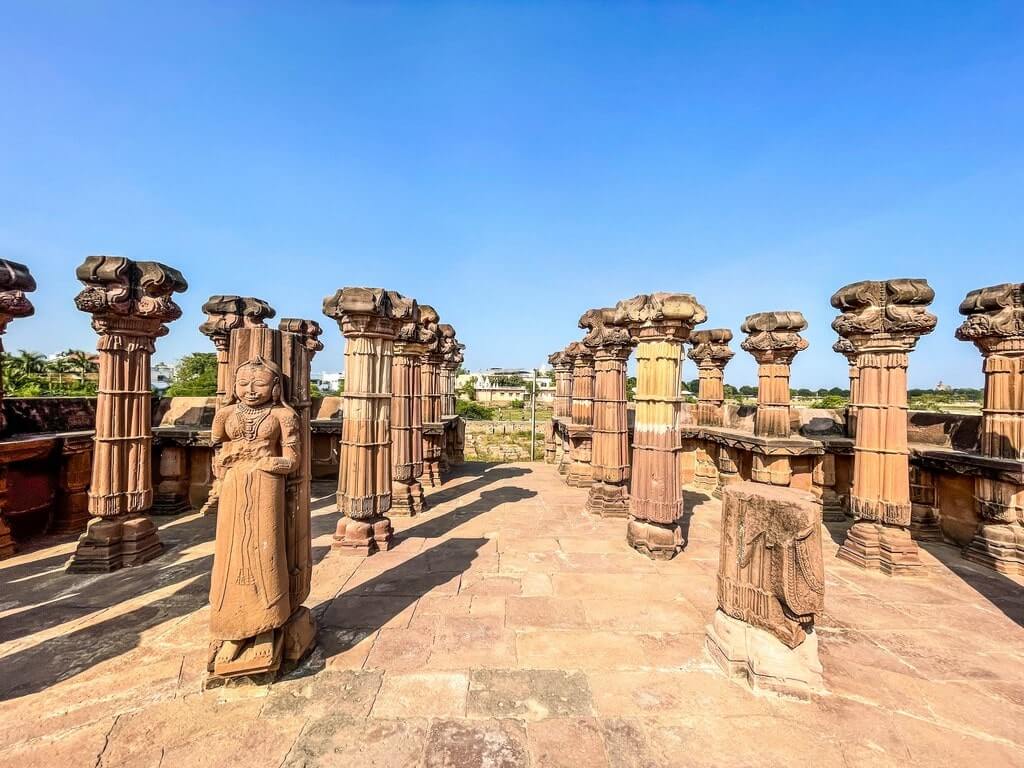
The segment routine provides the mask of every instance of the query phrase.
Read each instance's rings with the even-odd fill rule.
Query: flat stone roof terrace
[[[316,485],[313,514],[315,566],[311,599],[321,622],[320,645],[303,665],[271,686],[235,685],[203,692],[207,641],[207,594],[215,519],[192,515],[162,519],[161,538],[171,551],[142,567],[99,576],[66,575],[62,569],[74,542],[53,538],[34,551],[0,563],[0,766],[419,766],[790,766],[1024,765],[1024,583],[974,566],[949,546],[926,544],[924,576],[905,580],[861,571],[835,558],[835,540],[826,536],[826,609],[818,628],[827,694],[807,703],[758,696],[723,676],[703,652],[704,626],[714,612],[720,503],[687,492],[689,546],[672,562],[652,562],[626,546],[623,521],[595,518],[582,511],[586,491],[567,487],[552,466],[541,464],[468,465],[442,487],[427,494],[433,508],[418,518],[395,518],[396,547],[365,559],[329,553],[336,517],[330,485]]]

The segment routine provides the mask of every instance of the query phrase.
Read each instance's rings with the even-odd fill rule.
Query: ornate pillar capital
[[[347,338],[377,338],[393,340],[403,320],[401,314],[410,311],[401,294],[379,288],[355,287],[344,287],[323,301],[323,311],[325,315],[336,320],[343,335]]]
[[[760,365],[769,364],[779,364],[790,366],[797,353],[808,347],[808,342],[799,335],[799,331],[806,329],[807,323],[802,313],[795,311],[773,311],[757,313],[747,316],[741,327],[741,331],[749,336],[741,342],[741,348],[751,354]]]
[[[25,294],[36,290],[36,283],[27,266],[0,258],[0,335],[5,333],[8,323],[12,320],[32,316],[35,308]]]
[[[236,328],[247,327],[265,327],[265,321],[274,317],[277,313],[266,301],[253,297],[244,297],[233,295],[213,295],[203,304],[202,310],[208,317],[199,327],[200,332],[211,339],[218,351],[229,351],[230,332]]]
[[[919,337],[933,331],[938,319],[926,309],[934,298],[934,292],[926,280],[905,278],[881,281],[862,281],[842,287],[831,298],[831,304],[842,313],[832,321],[832,327],[839,335],[850,342],[857,354],[869,353],[908,352],[913,349]]]
[[[1003,284],[970,291],[958,309],[966,317],[955,333],[957,339],[974,343],[985,357],[991,354],[1014,356],[1024,355],[1024,284]]]
[[[616,308],[589,309],[579,320],[579,327],[588,331],[581,343],[587,349],[598,359],[610,359],[623,360],[628,359],[634,344],[628,328],[615,322]]]
[[[651,294],[641,294],[634,297],[617,303],[614,316],[615,324],[627,327],[633,339],[637,341],[672,341],[681,342],[686,340],[694,326],[706,321],[707,315],[705,308],[690,294],[660,292]]]
[[[735,354],[727,344],[734,338],[731,330],[723,327],[718,329],[705,329],[693,331],[690,335],[689,340],[692,346],[686,355],[700,367],[722,370]]]
[[[187,290],[187,283],[179,271],[157,262],[143,261],[137,262],[124,257],[108,256],[90,256],[76,269],[76,276],[85,286],[75,298],[76,308],[93,316],[92,326],[101,337],[111,334],[146,338],[150,342],[169,333],[166,324],[182,316],[181,308],[173,301],[173,294]]]

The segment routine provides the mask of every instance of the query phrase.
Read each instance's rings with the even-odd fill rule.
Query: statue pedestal
[[[770,633],[729,616],[717,609],[711,622],[706,629],[706,649],[719,667],[732,679],[744,682],[755,692],[767,692],[807,700],[813,696],[824,692],[822,669],[818,654],[817,635],[812,630],[800,645],[791,649]]]

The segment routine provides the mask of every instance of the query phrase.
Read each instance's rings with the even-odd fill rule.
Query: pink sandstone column
[[[803,315],[796,311],[777,311],[759,313],[748,316],[740,328],[749,335],[741,344],[741,348],[752,354],[758,364],[758,399],[754,431],[757,436],[773,438],[789,437],[791,429],[790,394],[790,366],[797,353],[807,348],[808,344],[798,333],[808,326]],[[787,487],[792,480],[792,470],[789,457],[785,455],[770,455],[754,452],[751,477],[754,481]]]
[[[593,479],[591,462],[592,458],[592,447],[594,379],[594,356],[592,350],[580,342],[575,342],[571,345],[573,349],[573,381],[572,388],[573,396],[571,404],[572,414],[569,429],[572,461],[565,482],[570,486],[589,488]]]
[[[436,331],[423,326],[420,321],[420,307],[409,301],[403,308],[406,314],[395,341],[392,374],[393,393],[392,398],[392,514],[412,516],[424,510],[423,489],[419,479],[424,471],[422,430],[421,359],[428,348],[436,342]]]
[[[628,327],[633,340],[637,345],[637,378],[630,516],[627,532],[627,543],[652,558],[672,559],[684,545],[679,520],[684,513],[678,453],[681,449],[680,421],[680,368],[682,347],[694,325],[706,321],[706,311],[693,296],[685,294],[655,293],[621,301],[616,306],[615,323]]]
[[[595,370],[592,445],[592,465],[593,479],[586,504],[587,511],[606,517],[627,517],[629,510],[629,489],[630,467],[629,463],[626,382],[626,368],[632,345],[628,329],[614,324],[615,310],[611,308],[589,310],[580,320],[580,326],[590,330],[583,342],[593,353]]]
[[[857,399],[854,480],[850,506],[856,520],[837,555],[864,568],[878,569],[890,575],[908,572],[920,566],[918,546],[910,537],[911,507],[909,480],[909,452],[907,440],[907,378],[908,356],[920,336],[932,332],[938,319],[926,310],[935,295],[924,279],[897,279],[885,281],[863,281],[846,286],[835,293],[830,303],[842,313],[831,323],[835,331],[853,345],[860,374]]]
[[[552,420],[554,429],[555,459],[559,473],[564,475],[568,472],[570,455],[563,437],[564,432],[562,425],[567,424],[571,419],[572,360],[563,349],[549,356],[548,360],[553,367],[555,375],[555,389]]]
[[[688,352],[688,357],[698,365],[698,395],[697,424],[701,426],[721,426],[725,425],[724,408],[724,368],[734,355],[728,344],[732,339],[732,333],[729,329],[722,328],[695,331],[689,335],[692,347]]]
[[[337,320],[346,341],[345,358],[346,380],[337,501],[342,516],[334,536],[333,548],[345,554],[366,555],[389,549],[393,533],[390,519],[386,515],[392,505],[391,414],[393,344],[401,322],[396,317],[395,301],[400,295],[377,288],[345,287],[324,300],[324,314]]]
[[[214,295],[201,308],[208,318],[199,327],[199,331],[213,342],[217,357],[217,379],[216,410],[225,403],[227,396],[227,384],[229,377],[230,335],[232,330],[243,327],[266,327],[265,320],[275,317],[275,310],[264,300],[252,297],[243,297],[232,295]],[[216,514],[220,480],[215,474],[208,498],[200,511],[204,514]],[[219,446],[213,450],[217,453]]]
[[[956,332],[957,339],[973,342],[982,353],[985,384],[981,431],[980,451],[984,456],[1018,463],[1024,460],[1024,284],[1003,284],[971,291],[960,305],[960,312],[967,317]],[[1024,575],[1024,484],[1012,478],[1011,472],[994,473],[990,476],[975,478],[975,496],[981,523],[973,539],[964,551],[965,558],[978,562],[1005,574]]]
[[[92,324],[99,337],[99,380],[93,465],[89,501],[91,520],[66,568],[72,572],[104,572],[143,563],[159,555],[162,549],[155,525],[143,514],[153,505],[152,466],[151,384],[150,367],[156,339],[168,333],[166,324],[180,317],[181,309],[173,300],[173,293],[187,290],[187,283],[177,270],[155,262],[136,262],[123,257],[89,256],[75,273],[85,287],[75,299],[77,308],[93,316]]]
[[[423,455],[423,482],[433,487],[441,485],[440,462],[443,445],[444,432],[442,420],[441,364],[443,360],[438,329],[439,319],[438,312],[428,305],[420,305],[423,326],[434,332],[434,341],[427,348],[421,358],[421,371],[423,435],[422,439]]]
[[[36,284],[27,267],[19,263],[0,259],[0,358],[3,354],[2,336],[11,320],[30,316],[34,314],[34,307],[24,294],[36,290]],[[12,556],[15,550],[10,530],[3,517],[7,502],[7,465],[0,465],[0,559]],[[3,406],[3,389],[2,370],[0,370],[0,435],[6,428]]]

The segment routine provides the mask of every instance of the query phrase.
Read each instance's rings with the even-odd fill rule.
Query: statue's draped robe
[[[210,624],[213,637],[222,640],[243,640],[284,625],[290,615],[289,578],[286,550],[285,490],[287,475],[265,470],[275,458],[292,455],[299,444],[299,425],[297,416],[290,408],[279,406],[268,408],[251,439],[246,439],[244,423],[233,404],[219,411],[214,427],[214,441],[227,439],[217,458],[223,469],[216,537],[218,542],[228,542],[215,552],[210,593],[212,611]]]

